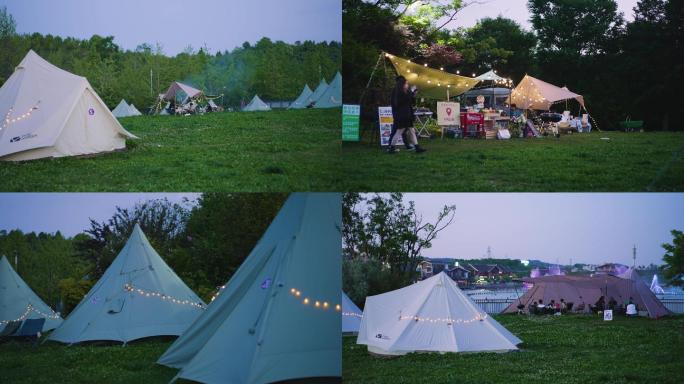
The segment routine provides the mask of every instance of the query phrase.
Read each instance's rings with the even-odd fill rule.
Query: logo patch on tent
[[[261,289],[267,289],[271,286],[272,280],[271,278],[266,278],[261,284]]]
[[[92,107],[88,109],[88,113],[90,116],[94,116],[95,114],[95,112],[94,107],[93,109]]]
[[[37,135],[32,133],[28,133],[20,136],[13,137],[10,139],[10,143],[18,142],[22,140],[25,140],[33,138],[37,136]]]

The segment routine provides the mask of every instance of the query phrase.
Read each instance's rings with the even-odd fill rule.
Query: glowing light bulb
[[[443,71],[445,69],[443,67],[439,67],[441,68],[439,69]]]
[[[341,307],[338,303],[335,307],[336,311],[340,311],[341,309]]]
[[[320,307],[320,302],[319,301],[315,301],[315,307],[318,307],[316,308]]]
[[[300,291],[296,291],[295,294],[296,297],[300,297],[301,293]]]
[[[427,67],[427,63],[426,64],[425,62],[424,67]]]
[[[309,299],[308,298],[304,298],[303,302],[305,305],[309,303]]]
[[[297,293],[296,292],[296,289],[292,288],[291,288],[290,292],[293,294]]]
[[[329,305],[328,302],[324,302],[323,304],[323,308],[326,309],[330,306]]]

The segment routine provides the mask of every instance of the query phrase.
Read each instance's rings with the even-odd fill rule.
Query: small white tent
[[[57,157],[81,155],[112,151],[125,148],[125,138],[136,138],[123,128],[92,88],[86,78],[72,74],[54,66],[30,50],[0,90],[0,159],[17,161],[51,157]]]
[[[321,95],[315,102],[314,108],[327,108],[342,107],[342,79],[341,75],[338,71],[337,73],[329,85]]]
[[[296,100],[293,101],[287,109],[302,109],[308,107],[310,103],[309,99],[313,93],[309,86],[305,84],[304,88]]]
[[[131,104],[130,106],[123,98],[118,105],[112,110],[112,114],[116,117],[121,117],[138,116],[142,114]]]
[[[468,297],[446,273],[442,272],[434,276],[406,287],[379,295],[367,297],[357,343],[367,345],[370,352],[385,355],[402,355],[408,353],[422,351],[449,352],[501,351],[516,350],[520,340],[483,311]]]
[[[271,110],[270,106],[265,103],[260,99],[258,95],[255,95],[248,105],[247,105],[241,110],[246,111],[269,111]]]
[[[270,383],[296,379],[341,377],[341,340],[340,323],[341,261],[340,234],[341,222],[341,195],[329,193],[297,193],[290,196],[250,254],[202,315],[160,358],[158,363],[181,369],[176,377],[207,383]]]
[[[317,101],[325,92],[328,87],[328,83],[324,80],[326,79],[321,79],[316,89],[314,90],[307,103],[307,105]]]
[[[131,103],[129,106],[131,111],[131,116],[139,116],[143,114]]]
[[[137,223],[134,228],[126,244],[103,275],[63,323],[48,339],[70,344],[95,340],[104,340],[125,342],[146,337],[168,335],[181,335],[190,324],[203,312],[205,305],[199,297],[189,288],[181,280],[152,247]]]
[[[42,330],[47,331],[55,328],[62,323],[61,317],[39,298],[24,281],[14,270],[4,255],[0,260],[0,331],[4,328],[6,324],[12,321],[22,321],[26,319],[33,319],[46,318]]]
[[[342,333],[358,333],[361,324],[362,312],[350,298],[343,292],[342,295]]]

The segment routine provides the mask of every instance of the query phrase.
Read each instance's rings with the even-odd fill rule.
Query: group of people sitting
[[[635,316],[638,314],[638,310],[637,306],[634,302],[632,297],[627,298],[621,303],[615,300],[615,298],[611,296],[606,306],[605,296],[601,296],[594,305],[590,305],[591,311],[596,313],[601,312],[607,309],[612,311],[617,314],[623,314],[629,316]]]
[[[556,315],[560,315],[568,312],[583,313],[587,308],[584,302],[575,307],[573,302],[567,302],[562,298],[557,302],[553,299],[547,304],[544,303],[542,298],[528,305],[528,313],[532,315],[545,315],[549,314]],[[589,304],[588,308],[591,313],[599,313],[607,310],[612,310],[614,314],[633,316],[637,316],[638,310],[632,296],[620,303],[611,297],[606,305],[605,296],[601,296],[594,305]]]
[[[559,315],[571,311],[573,307],[573,303],[567,303],[562,297],[558,303],[552,299],[548,304],[544,304],[542,299],[532,303],[528,307],[528,312],[533,315],[552,314]]]

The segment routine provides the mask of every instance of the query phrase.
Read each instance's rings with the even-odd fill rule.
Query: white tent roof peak
[[[510,98],[511,104],[515,104],[518,108],[525,109],[548,110],[552,104],[561,101],[571,99],[576,99],[584,108],[584,101],[583,96],[575,93],[567,89],[567,87],[558,87],[554,85],[535,78],[526,74],[525,76],[513,90],[512,89]]]
[[[490,68],[490,70],[474,78],[481,81],[502,81],[506,80],[506,79],[498,75],[492,70]]]
[[[252,99],[249,104],[245,106],[242,110],[245,111],[269,111],[271,110],[270,106],[261,100],[258,95],[255,95]]]

